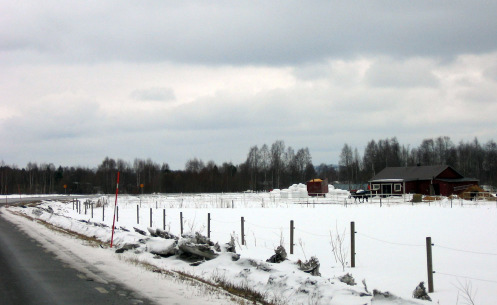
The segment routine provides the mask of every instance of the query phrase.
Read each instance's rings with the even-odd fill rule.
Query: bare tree
[[[339,163],[340,167],[341,179],[343,179],[344,178],[342,174],[342,171],[345,175],[345,178],[350,187],[352,171],[353,155],[351,147],[347,144],[344,144],[344,146],[341,151]]]
[[[477,291],[473,289],[471,281],[467,281],[467,280],[463,283],[458,280],[458,284],[453,286],[457,287],[458,292],[457,299],[457,303],[455,304],[459,304],[459,297],[461,297],[463,302],[462,305],[475,305],[475,299]]]
[[[270,165],[270,153],[267,145],[265,144],[264,144],[259,151],[260,159],[260,167],[264,174],[264,187],[267,188],[267,173],[269,169]]]
[[[197,158],[193,158],[193,159],[188,160],[185,165],[185,170],[188,172],[196,173],[200,173],[200,172],[205,166],[203,161]]]
[[[257,189],[257,178],[259,170],[260,156],[259,150],[257,146],[252,146],[249,151],[246,162],[250,174],[250,178],[249,187],[253,190]]]
[[[285,145],[283,141],[279,140],[272,144],[271,149],[271,166],[273,174],[275,177],[273,175],[273,182],[275,178],[276,179],[276,183],[272,183],[278,188],[280,188],[280,179],[281,173],[283,169],[284,164],[283,163],[283,156],[285,149]]]
[[[304,181],[306,177],[306,170],[308,165],[312,163],[312,159],[308,148],[306,147],[307,148],[302,148],[298,150],[296,155],[295,158],[297,170],[299,175],[299,179],[300,181]]]
[[[338,231],[338,227],[336,224],[336,232],[335,236],[330,230],[330,243],[332,247],[332,252],[334,256],[336,262],[340,264],[342,268],[344,272],[347,262],[347,258],[348,252],[345,242],[346,233],[346,229],[340,234]]]

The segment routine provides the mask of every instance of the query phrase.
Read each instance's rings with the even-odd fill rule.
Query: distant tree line
[[[235,165],[230,162],[225,162],[219,165],[212,161],[205,162],[195,157],[187,161],[183,170],[171,170],[167,163],[160,164],[148,159],[136,159],[132,162],[106,157],[97,168],[79,167],[63,167],[45,163],[39,164],[31,162],[22,168],[0,162],[0,194],[48,194],[52,193],[67,194],[114,193],[115,189],[117,172],[120,171],[120,181],[119,192],[131,194],[152,193],[239,192],[249,190],[260,191],[287,187],[295,183],[302,183],[313,178],[327,178],[330,183],[337,181],[344,183],[365,183],[386,166],[444,165],[450,165],[465,176],[480,179],[481,184],[497,185],[497,144],[492,140],[482,145],[476,137],[473,141],[454,144],[447,136],[423,140],[419,147],[400,145],[395,137],[368,142],[361,157],[357,149],[345,143],[340,153],[338,165],[322,164],[314,167],[308,147],[295,150],[280,140],[276,141],[271,145],[251,146],[246,159],[242,164]]]
[[[339,159],[339,166],[337,180],[353,183],[365,183],[372,177],[386,167],[426,165],[449,165],[453,167],[464,176],[479,179],[481,184],[497,185],[497,144],[492,140],[482,145],[476,137],[471,141],[454,144],[448,136],[442,136],[434,139],[424,139],[418,147],[409,148],[410,146],[400,145],[395,137],[389,139],[373,140],[369,141],[365,147],[362,157],[356,148],[352,149],[347,143],[343,146]]]
[[[171,170],[167,163],[160,164],[150,160],[135,159],[132,163],[123,160],[106,157],[97,168],[56,166],[52,163],[46,164],[28,163],[26,167],[22,168],[7,165],[2,161],[0,165],[0,194],[36,194],[65,193],[70,194],[111,193],[115,192],[117,172],[120,171],[120,179],[119,192],[131,194],[150,193],[187,193],[210,192],[239,192],[248,190],[259,191],[282,187],[314,178],[316,174],[308,148],[303,148],[296,151],[291,147],[286,147],[283,141],[277,141],[270,146],[265,144],[260,148],[254,146],[250,148],[246,161],[238,165],[226,162],[219,165],[212,161],[205,163],[196,157],[186,162],[184,170]]]

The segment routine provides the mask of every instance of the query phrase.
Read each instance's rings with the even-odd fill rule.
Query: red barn
[[[466,178],[450,166],[444,165],[439,165],[435,166],[392,167],[387,167],[372,178],[369,182],[370,188],[373,193],[380,194],[390,194],[397,195],[410,193],[414,193],[426,195],[441,195],[448,196],[453,194],[457,194],[472,185],[478,185],[479,180],[474,178]]]

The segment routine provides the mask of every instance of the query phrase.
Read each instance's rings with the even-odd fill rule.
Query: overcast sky
[[[206,161],[242,163],[251,147],[281,141],[295,149],[308,147],[315,163],[337,163],[342,146],[347,143],[362,153],[368,141],[396,136],[401,144],[416,146],[425,138],[448,136],[456,143],[477,137],[482,142],[497,138],[497,1],[104,1],[0,0],[0,161],[24,167],[29,162],[96,167],[107,156],[132,162],[134,158],[149,158],[158,163],[168,162],[173,169],[183,169],[187,160],[196,157]]]

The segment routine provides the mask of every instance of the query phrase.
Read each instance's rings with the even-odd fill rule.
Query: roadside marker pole
[[[112,230],[111,241],[110,247],[112,248],[113,244],[113,238],[115,226],[116,212],[117,204],[117,200],[119,184],[119,179],[120,173],[118,170],[117,175],[116,193],[115,200],[115,206],[113,220]]]

